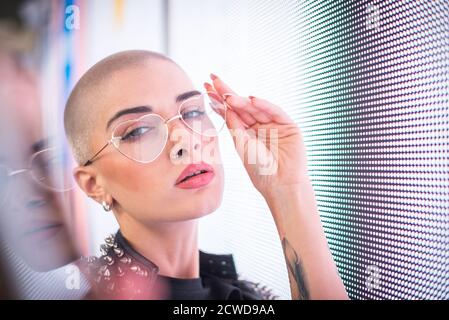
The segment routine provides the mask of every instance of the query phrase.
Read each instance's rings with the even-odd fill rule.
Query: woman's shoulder
[[[159,268],[150,261],[146,259],[132,249],[121,237],[120,233],[115,234],[108,236],[100,247],[101,255],[98,257],[94,256],[82,257],[78,264],[91,283],[93,291],[102,298],[119,298],[125,294],[129,298],[154,298],[154,287]],[[200,277],[212,287],[217,299],[269,300],[278,299],[271,289],[260,283],[248,280],[238,274],[232,254],[218,254],[210,253],[199,250]]]
[[[115,235],[110,235],[105,239],[105,243],[100,246],[101,255],[99,257],[93,256],[81,257],[78,263],[79,267],[89,280],[92,288],[93,294],[102,299],[119,299],[124,296],[127,299],[147,299],[154,298],[154,285],[158,270],[156,266],[149,261],[145,261],[131,253],[120,245],[117,241]]]

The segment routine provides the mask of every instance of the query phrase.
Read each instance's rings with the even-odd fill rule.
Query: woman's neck
[[[134,249],[143,256],[158,266],[160,275],[176,278],[184,278],[186,279],[199,277],[199,255],[197,237],[197,219],[178,222],[162,223],[149,227],[134,220],[128,221],[120,221],[121,232],[124,237]]]

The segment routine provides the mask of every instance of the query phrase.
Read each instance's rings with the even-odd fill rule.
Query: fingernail
[[[211,79],[214,80],[218,78],[215,74],[211,73],[210,76]]]
[[[208,88],[208,87],[212,86],[208,83],[206,81],[203,85],[203,86]]]
[[[255,99],[255,97],[251,95],[247,97],[251,100]]]

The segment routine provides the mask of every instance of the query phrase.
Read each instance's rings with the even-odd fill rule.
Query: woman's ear
[[[79,187],[83,190],[85,194],[101,204],[107,196],[103,186],[99,182],[98,175],[95,168],[91,166],[79,166],[74,169],[73,174],[74,178],[76,181]]]

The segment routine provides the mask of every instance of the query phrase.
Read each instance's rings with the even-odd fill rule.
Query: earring
[[[107,204],[106,201],[102,201],[102,205],[104,210],[107,212],[111,211],[113,204],[112,206],[112,202],[111,204]]]

